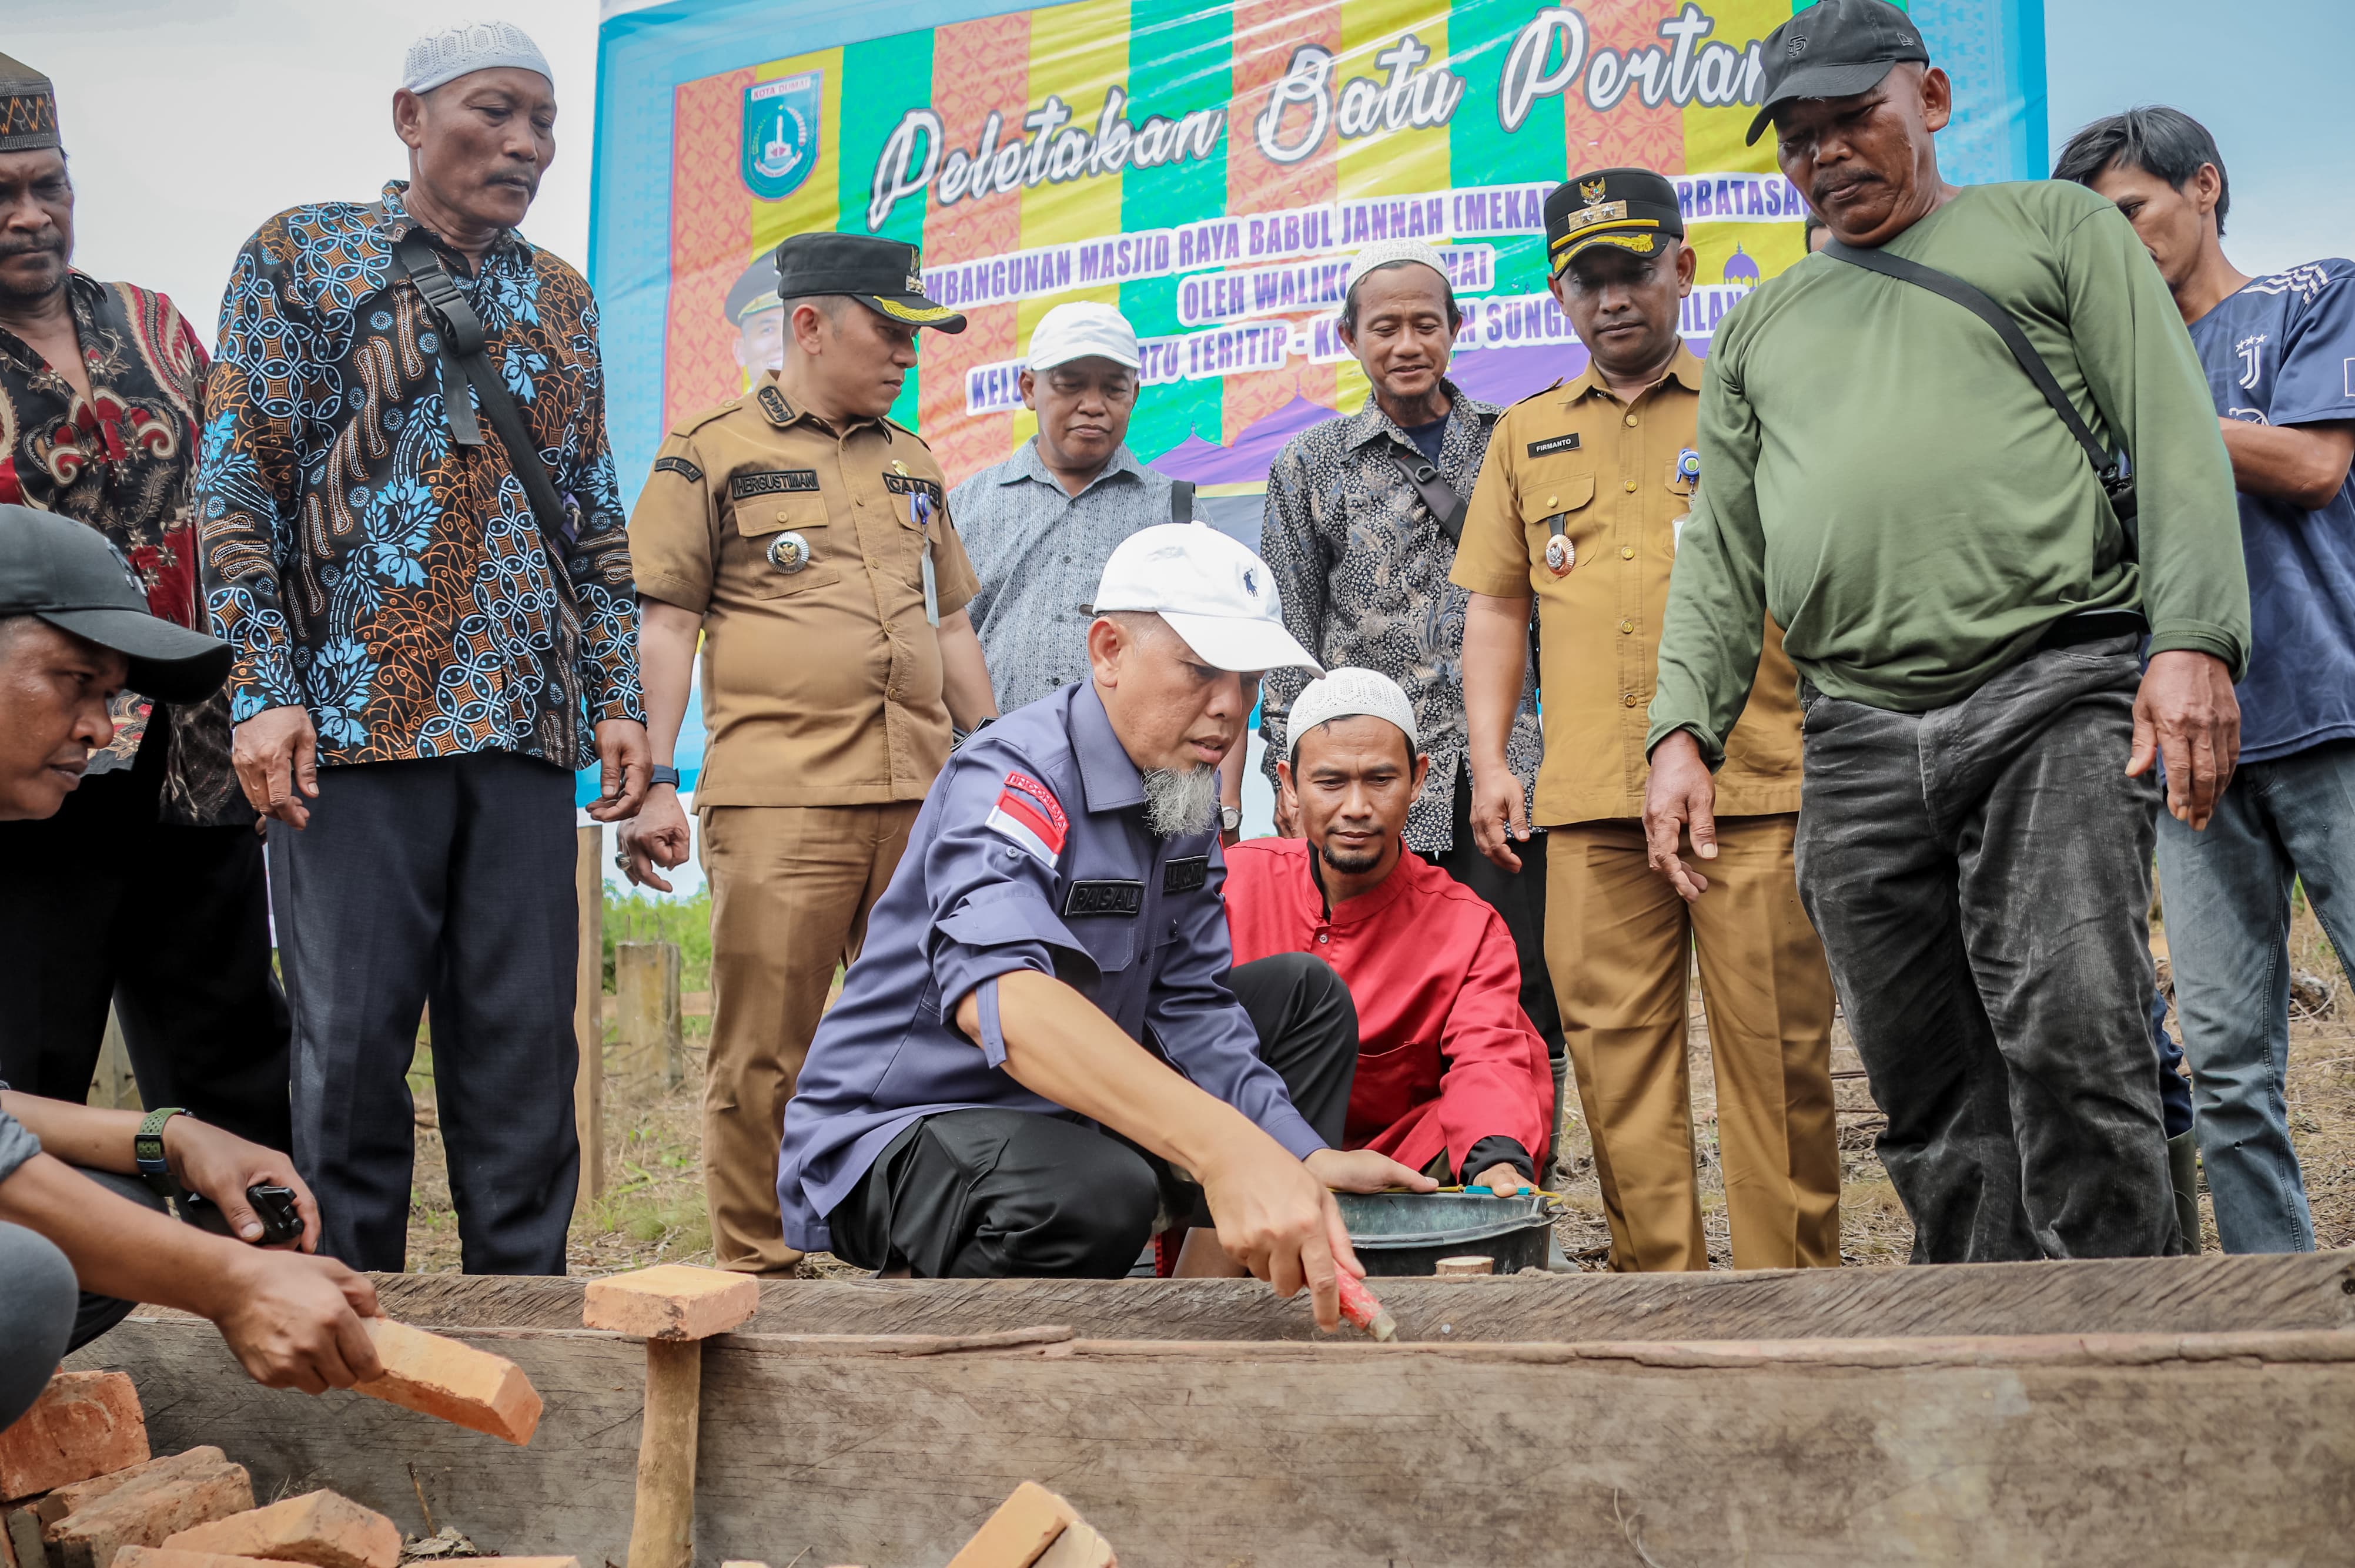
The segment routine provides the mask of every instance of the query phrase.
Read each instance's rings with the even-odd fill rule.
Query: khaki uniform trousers
[[[1692,906],[1648,867],[1641,821],[1604,821],[1550,829],[1547,949],[1610,1227],[1615,1271],[1697,1270],[1708,1267],[1695,1169],[1687,1058],[1689,954],[1697,947],[1718,1092],[1716,1114],[1736,1268],[1838,1266],[1839,1170],[1828,1058],[1834,993],[1821,946],[1800,905],[1794,866],[1795,814],[1719,818],[1719,857],[1700,863],[1710,886]]]
[[[713,1022],[703,1102],[703,1170],[716,1261],[723,1268],[753,1273],[791,1272],[802,1255],[783,1245],[776,1187],[783,1117],[837,969],[857,956],[869,916],[900,859],[921,801],[833,807],[711,807],[701,810],[702,863],[711,893]]]

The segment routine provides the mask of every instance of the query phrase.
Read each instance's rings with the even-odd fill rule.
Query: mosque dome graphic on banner
[[[1753,287],[1762,281],[1763,273],[1758,262],[1738,244],[1725,264],[1722,276],[1725,282],[1744,287]]]

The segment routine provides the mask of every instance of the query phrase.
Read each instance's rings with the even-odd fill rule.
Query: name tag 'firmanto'
[[[1581,449],[1581,432],[1572,432],[1568,434],[1529,443],[1527,447],[1527,455],[1531,459]]]

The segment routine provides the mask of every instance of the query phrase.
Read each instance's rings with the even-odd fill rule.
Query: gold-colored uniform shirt
[[[1661,381],[1625,404],[1593,370],[1516,404],[1500,418],[1468,509],[1451,580],[1470,591],[1508,599],[1534,591],[1540,612],[1540,685],[1545,753],[1535,790],[1534,821],[1545,826],[1641,816],[1648,764],[1645,746],[1660,633],[1679,526],[1690,510],[1696,482],[1679,472],[1680,454],[1695,446],[1702,363],[1682,346]],[[1723,816],[1791,812],[1800,806],[1800,740],[1795,675],[1770,620],[1757,679],[1717,778],[1717,811]],[[1550,517],[1558,513],[1575,554],[1570,572],[1557,577],[1545,562]]]
[[[791,405],[769,371],[741,398],[683,421],[667,435],[629,524],[629,548],[638,593],[703,615],[701,680],[709,747],[694,796],[698,806],[835,806],[921,800],[946,761],[952,737],[937,633],[926,617],[921,565],[928,534],[932,547],[937,609],[943,618],[963,609],[978,587],[945,504],[946,476],[916,434],[886,418],[837,429]],[[806,564],[794,572],[773,564],[769,551],[788,532],[806,546]],[[920,520],[917,496],[929,498],[931,516]]]

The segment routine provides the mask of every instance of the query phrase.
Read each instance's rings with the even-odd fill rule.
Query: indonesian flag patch
[[[1051,792],[1040,782],[1022,773],[1008,773],[986,825],[1020,846],[1050,869],[1055,867],[1065,844],[1069,825],[1067,816]]]

